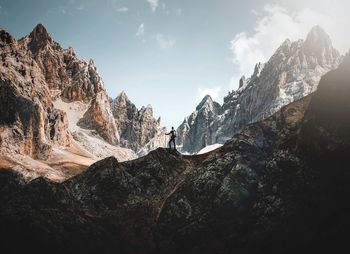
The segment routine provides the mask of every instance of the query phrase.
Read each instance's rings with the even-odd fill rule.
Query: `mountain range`
[[[315,91],[322,76],[329,71],[335,69],[342,62],[342,57],[339,53],[333,46],[330,38],[320,26],[314,26],[308,34],[305,40],[291,41],[287,38],[266,63],[257,63],[250,78],[242,77],[239,81],[239,89],[231,91],[225,98],[222,105],[214,101],[209,95],[205,96],[192,114],[184,119],[183,123],[177,128],[178,138],[177,143],[181,148],[181,152],[195,153],[207,146],[217,144],[223,144],[248,124],[254,122],[262,120],[276,112],[283,106],[311,94]]]
[[[129,160],[146,155],[149,151],[166,146],[165,128],[161,126],[160,119],[153,118],[153,108],[149,105],[138,110],[123,91],[114,99],[110,98],[98,73],[93,60],[85,61],[79,59],[72,48],[65,49],[52,39],[45,27],[39,23],[30,34],[18,40],[2,29],[0,33],[1,59],[0,72],[1,76],[0,97],[0,148],[1,166],[11,167],[32,179],[41,176],[60,181],[79,173],[96,161],[113,155],[120,161]],[[262,120],[270,116],[286,105],[316,91],[321,76],[339,65],[343,58],[333,46],[330,37],[318,26],[314,26],[305,39],[292,42],[287,38],[266,63],[257,63],[250,78],[242,77],[239,82],[239,88],[228,93],[222,105],[214,101],[210,95],[205,96],[190,116],[186,117],[184,121],[177,129],[177,144],[182,153],[203,153],[219,147],[250,123]]]
[[[79,59],[72,48],[65,49],[52,39],[45,27],[39,23],[30,34],[18,40],[1,28],[0,33],[0,50],[1,54],[0,71],[0,148],[1,166],[11,167],[32,179],[40,176],[44,176],[53,180],[61,181],[84,170],[95,161],[114,155],[119,161],[134,159],[165,143],[165,128],[161,127],[160,119],[154,120],[152,106],[138,108],[129,100],[123,91],[115,100],[110,98],[98,73],[93,60],[85,61]]]

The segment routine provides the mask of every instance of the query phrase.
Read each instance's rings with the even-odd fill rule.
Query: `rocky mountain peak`
[[[15,42],[16,40],[16,39],[12,37],[9,33],[0,27],[0,43],[3,44],[11,44]]]
[[[290,39],[288,38],[286,39],[282,42],[282,43],[280,47],[290,47],[291,43],[292,43]]]
[[[278,111],[281,107],[308,95],[316,90],[321,76],[331,70],[336,69],[341,60],[340,55],[337,50],[333,48],[330,38],[319,26],[315,26],[310,32],[305,41],[301,39],[294,41],[286,39],[266,63],[257,63],[252,74],[249,78],[240,80],[238,89],[229,93],[224,99],[222,107],[219,106],[216,112],[211,110],[212,108],[208,107],[204,110],[198,111],[206,105],[210,105],[210,101],[208,97],[204,99],[188,119],[188,122],[184,122],[178,127],[179,139],[178,144],[182,145],[182,151],[197,152],[206,146],[218,143],[224,143],[236,133],[248,124],[254,122],[259,121],[269,116]],[[198,143],[197,140],[206,140],[206,142]],[[214,113],[212,117],[209,117],[209,113]],[[205,119],[201,122],[199,118]]]
[[[160,117],[157,121],[153,116],[153,110],[151,105],[144,106],[139,109],[131,102],[123,90],[111,103],[112,112],[119,130],[122,145],[131,149],[138,153],[142,150],[141,154],[143,155],[149,151],[164,144],[164,135],[165,131],[160,126]],[[147,149],[143,149],[145,145],[147,145]]]
[[[306,38],[305,43],[314,44],[320,43],[320,42],[331,46],[332,44],[331,40],[329,36],[323,29],[323,28],[318,25],[317,25],[313,27],[312,27],[308,34]]]
[[[213,100],[211,96],[210,95],[206,95],[198,105],[197,104],[196,110],[198,111],[205,107],[210,106],[213,104]]]
[[[304,47],[305,51],[306,52],[317,59],[318,63],[322,65],[326,65],[334,60],[334,59],[339,58],[339,52],[333,48],[332,42],[330,36],[319,26],[315,26],[310,30],[304,43]]]
[[[151,105],[149,103],[146,107],[144,106],[142,107],[140,111],[141,115],[145,117],[145,116],[149,116],[153,118],[153,109]]]
[[[128,97],[124,91],[122,91],[115,99],[115,101],[120,102],[125,102],[129,101]]]
[[[125,92],[123,90],[111,103],[112,112],[115,118],[120,120],[119,121],[119,122],[123,122],[127,120],[128,119],[133,119],[137,113],[137,109],[135,105],[129,100]],[[122,123],[121,125],[118,127],[121,127]]]
[[[239,88],[243,87],[246,83],[246,79],[244,75],[240,78],[239,83]]]
[[[42,24],[38,24],[32,31],[29,36],[30,40],[31,40],[30,44],[30,48],[33,54],[34,54],[40,49],[46,46],[47,44],[52,43],[52,39],[47,30]]]
[[[88,64],[88,69],[90,70],[94,70],[92,71],[97,72],[97,67],[96,69],[95,63],[93,59],[89,59]]]

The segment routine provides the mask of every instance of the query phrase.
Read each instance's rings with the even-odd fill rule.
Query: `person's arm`
[[[169,133],[165,133],[165,135],[170,135],[170,131]]]

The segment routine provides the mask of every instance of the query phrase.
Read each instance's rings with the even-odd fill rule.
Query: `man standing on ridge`
[[[176,132],[173,126],[170,132],[165,134],[166,135],[170,135],[170,140],[168,144],[169,144],[169,148],[171,149],[171,144],[172,142],[174,146],[174,150],[176,150],[176,145],[175,140],[176,136]]]

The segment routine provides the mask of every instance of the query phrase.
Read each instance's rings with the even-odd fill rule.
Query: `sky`
[[[160,115],[162,124],[168,128],[172,126],[176,127],[183,121],[184,117],[192,113],[196,106],[205,95],[209,94],[221,104],[225,95],[231,90],[237,88],[239,78],[243,75],[250,77],[257,62],[265,62],[286,38],[293,40],[304,38],[313,25],[320,25],[331,37],[334,46],[343,54],[350,49],[350,35],[347,30],[350,20],[350,1],[343,0],[208,0],[0,0],[0,25],[18,39],[29,33],[40,22],[47,28],[53,39],[65,47],[73,47],[78,56],[85,60],[93,59],[111,98],[115,98],[121,91],[125,91],[131,101],[139,108],[143,105],[151,104],[156,118]]]

